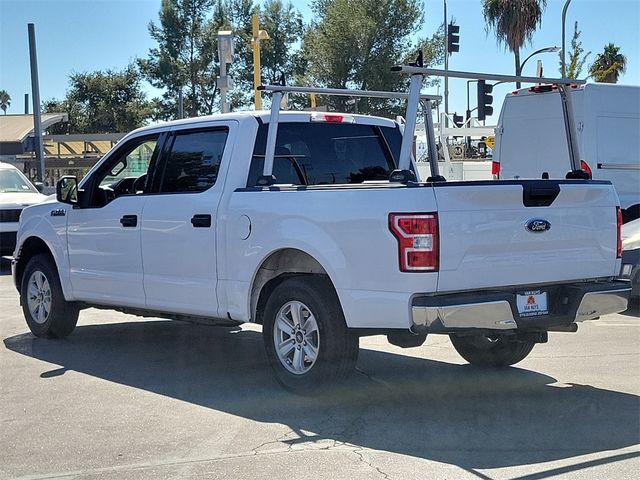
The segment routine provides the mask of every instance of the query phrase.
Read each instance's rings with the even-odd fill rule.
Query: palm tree
[[[483,0],[483,13],[486,24],[486,30],[494,29],[499,44],[505,44],[508,49],[514,53],[516,75],[521,75],[520,48],[527,42],[531,42],[533,33],[541,23],[542,14],[546,6],[546,0]],[[520,89],[520,82],[515,85]]]
[[[604,48],[604,51],[596,56],[594,63],[590,66],[589,73],[592,78],[597,82],[606,83],[617,83],[620,74],[626,72],[626,57],[619,52],[620,48],[609,42]]]
[[[9,106],[10,106],[11,102],[11,98],[7,91],[5,90],[0,90],[0,110],[1,108],[6,116],[6,111]]]

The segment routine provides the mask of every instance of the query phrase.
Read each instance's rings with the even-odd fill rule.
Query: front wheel
[[[263,337],[268,358],[279,382],[288,389],[295,392],[305,394],[314,392],[330,384],[343,380],[354,371],[358,353],[358,337],[348,331],[337,296],[329,281],[325,277],[308,275],[293,277],[285,280],[276,287],[266,302],[263,319]]]
[[[70,334],[74,329],[78,321],[79,310],[77,306],[65,300],[60,283],[55,264],[49,255],[39,254],[30,259],[26,266],[22,279],[20,294],[23,311],[28,327],[36,337],[61,338]]]
[[[506,367],[517,363],[524,359],[532,350],[535,344],[534,342],[518,340],[516,336],[500,335],[495,335],[487,336],[483,335],[463,336],[452,334],[450,339],[454,347],[459,354],[472,365],[483,367]]]

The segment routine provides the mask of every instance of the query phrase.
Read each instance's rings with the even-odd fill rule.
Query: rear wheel
[[[285,280],[275,288],[265,305],[263,320],[263,337],[268,358],[279,382],[289,390],[299,393],[311,393],[333,383],[343,380],[354,371],[358,353],[358,337],[348,331],[336,293],[326,277],[307,275],[292,277]]]
[[[79,313],[78,307],[64,299],[56,267],[51,257],[45,254],[39,254],[30,259],[27,264],[22,278],[21,291],[21,301],[24,315],[28,326],[32,333],[38,337],[61,338],[70,334],[75,328]]]
[[[529,341],[519,341],[515,335],[495,335],[487,336],[483,335],[465,336],[459,336],[451,334],[450,337],[452,343],[457,352],[472,365],[484,367],[503,367],[512,365],[517,363],[524,359],[532,350],[536,343]]]

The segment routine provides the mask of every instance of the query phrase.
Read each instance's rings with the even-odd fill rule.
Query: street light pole
[[[445,48],[444,69],[446,73],[448,69],[448,58],[449,54],[448,49],[448,34],[447,11],[447,4],[446,0],[443,0],[444,6],[444,38]],[[448,87],[448,75],[445,73],[444,80],[444,99],[445,121],[445,127],[449,126],[448,125],[448,120],[447,116],[448,112],[448,96],[449,92]]]
[[[41,109],[40,101],[39,84],[35,30],[35,25],[32,23],[28,23],[28,38],[30,58],[31,76],[33,103],[34,135],[34,148],[37,161],[37,173],[38,181],[44,183],[45,173],[45,169],[44,152],[42,134]]]
[[[565,46],[565,23],[567,10],[571,1],[572,0],[566,0],[563,8],[562,15],[562,22],[561,45],[562,43],[561,50],[561,75],[564,79],[565,75]]]
[[[227,74],[227,64],[231,63],[233,59],[234,51],[233,35],[232,31],[218,31],[218,50],[220,69],[220,75],[218,79],[217,84],[221,94],[221,112],[225,113],[229,112],[229,105],[227,101],[227,91],[232,88],[233,83],[231,79]]]
[[[521,63],[520,67],[520,71],[522,72],[525,64],[529,59],[538,54],[545,53],[550,53],[557,52],[561,50],[560,47],[554,46],[552,47],[548,47],[540,49],[536,51],[531,54]]]

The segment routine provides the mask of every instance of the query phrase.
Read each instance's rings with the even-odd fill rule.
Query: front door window
[[[94,187],[91,198],[91,207],[97,207],[103,206],[123,195],[138,195],[148,190],[148,175],[151,166],[158,154],[158,135],[140,138],[128,143],[122,152],[118,153],[100,169],[97,175],[97,181],[93,183]]]

